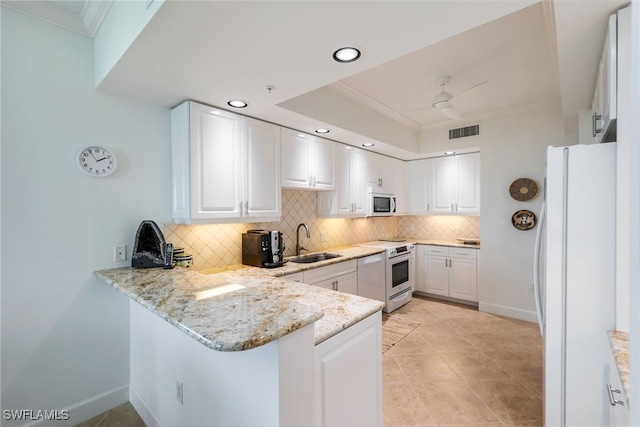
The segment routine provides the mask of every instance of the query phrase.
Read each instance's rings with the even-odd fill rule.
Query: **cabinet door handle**
[[[597,128],[597,121],[602,119],[602,115],[600,115],[595,112],[592,115],[592,135],[594,138],[597,134],[602,132],[603,130],[602,128],[600,129]]]
[[[456,213],[458,210],[458,204],[456,203],[454,204],[455,208]]]
[[[242,200],[239,204],[239,208],[240,216],[244,216],[243,207],[243,203]]]
[[[245,207],[244,212],[245,210],[245,215],[248,215],[248,201],[245,201],[244,203]]]
[[[612,388],[611,384],[607,384],[608,393],[611,406],[621,405],[624,406],[624,402],[615,398],[612,393],[616,393],[621,394],[621,391],[618,389]]]
[[[337,292],[338,288],[338,281],[336,281],[332,282],[333,291],[334,290],[336,290]]]
[[[427,210],[429,213],[430,209],[430,203],[427,203]]]

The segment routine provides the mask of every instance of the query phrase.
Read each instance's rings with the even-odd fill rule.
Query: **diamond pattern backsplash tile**
[[[448,240],[453,241],[457,238],[461,237],[468,238],[480,238],[480,217],[474,216],[450,216],[432,215],[428,216],[405,216],[397,218],[398,235],[437,240]]]
[[[293,255],[295,250],[297,225],[303,222],[309,226],[312,238],[308,239],[303,229],[300,233],[300,244],[311,252],[315,252],[387,237],[406,236],[443,240],[453,240],[457,237],[479,237],[479,217],[439,217],[433,216],[361,218],[344,219],[318,218],[316,211],[316,192],[303,190],[282,190],[282,218],[279,222],[224,224],[191,225],[163,224],[163,231],[166,241],[174,244],[175,248],[184,248],[186,254],[192,254],[194,259],[193,269],[210,269],[241,263],[242,245],[241,235],[249,229],[279,230],[284,234],[285,256]]]

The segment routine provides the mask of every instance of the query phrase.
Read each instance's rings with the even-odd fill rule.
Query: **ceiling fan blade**
[[[437,110],[441,111],[446,117],[456,120],[460,120],[462,118],[459,112],[452,108],[442,108]]]
[[[452,96],[451,100],[452,99],[458,96],[475,88],[485,84],[489,83],[489,81],[484,81],[482,82],[465,89],[457,94]]]

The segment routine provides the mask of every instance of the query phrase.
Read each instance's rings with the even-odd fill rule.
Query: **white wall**
[[[93,43],[91,39],[2,8],[2,78],[1,217],[2,221],[1,312],[2,409],[72,409],[70,421],[55,425],[71,425],[127,400],[129,379],[128,302],[126,297],[93,276],[94,270],[129,265],[134,236],[140,221],[150,219],[160,222],[170,219],[170,122],[168,110],[143,104],[94,90]],[[119,168],[111,177],[97,178],[84,175],[75,167],[74,156],[79,148],[89,144],[102,144],[114,150],[118,160]],[[128,244],[129,261],[113,263],[113,245]]]
[[[535,305],[532,291],[533,257],[536,228],[524,232],[512,227],[511,218],[516,211],[523,209],[531,210],[538,216],[543,199],[542,191],[545,172],[545,148],[550,145],[560,146],[566,143],[563,133],[562,113],[559,106],[551,108],[507,116],[481,122],[481,136],[448,141],[448,129],[422,131],[420,138],[420,152],[429,153],[471,147],[481,147],[481,260],[479,270],[479,297],[481,310],[536,322]],[[538,182],[541,190],[536,198],[527,202],[516,201],[509,195],[509,187],[514,180],[521,177],[531,178]]]

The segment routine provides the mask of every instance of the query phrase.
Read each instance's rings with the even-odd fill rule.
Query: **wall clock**
[[[89,175],[96,177],[102,177],[107,176],[114,172],[117,166],[116,158],[109,149],[99,146],[86,146],[79,150],[76,156],[76,164],[81,170]]]

